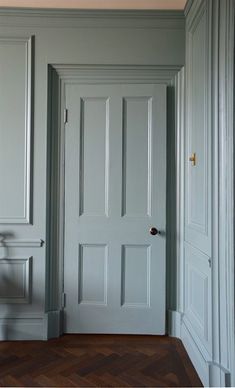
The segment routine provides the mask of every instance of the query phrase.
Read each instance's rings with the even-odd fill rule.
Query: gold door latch
[[[196,164],[196,153],[193,153],[189,158],[189,160],[192,164],[192,166],[195,166]]]

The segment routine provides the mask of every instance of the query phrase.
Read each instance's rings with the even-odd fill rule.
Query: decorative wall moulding
[[[32,256],[27,258],[14,258],[0,259],[0,304],[16,304],[29,303],[31,295],[31,272]]]
[[[31,177],[32,163],[31,159],[32,113],[32,88],[33,60],[32,56],[33,48],[33,37],[26,38],[14,37],[0,37],[0,45],[1,67],[0,80],[1,86],[4,92],[0,98],[0,113],[1,117],[0,130],[1,143],[0,150],[0,165],[1,163],[0,177],[1,185],[4,189],[0,191],[0,224],[31,224]]]
[[[61,79],[66,81],[66,84],[70,82],[74,83],[75,79],[77,83],[95,83],[99,84],[104,82],[109,83],[153,83],[153,82],[165,84],[170,82],[182,66],[181,65],[167,66],[151,65],[153,66],[124,65],[114,66],[116,65],[72,65],[50,64],[50,68],[55,70]]]
[[[13,240],[8,240],[0,241],[0,247],[31,247],[35,248],[38,247],[42,247],[44,243],[45,242],[41,239],[29,240],[15,240],[11,239]]]
[[[183,9],[187,0],[120,0],[110,0],[106,1],[100,0],[33,0],[0,0],[0,7],[24,7],[43,8],[66,9],[132,9],[149,9],[151,10],[156,9],[156,10],[163,9],[163,10],[170,9],[168,10],[177,9]]]
[[[183,34],[185,24],[184,13],[180,10],[155,10],[151,11],[141,10],[79,10],[45,9],[34,9],[28,8],[24,9],[16,8],[0,8],[0,18],[1,26],[32,26],[40,28],[85,28],[89,27],[98,28],[136,28],[168,30],[182,30]]]

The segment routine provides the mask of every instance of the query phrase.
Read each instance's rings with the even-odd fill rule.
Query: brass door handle
[[[151,227],[149,231],[151,235],[159,235],[160,233],[160,232],[157,228],[153,227]]]
[[[189,158],[189,160],[192,164],[192,166],[195,166],[196,164],[196,153],[193,153]]]

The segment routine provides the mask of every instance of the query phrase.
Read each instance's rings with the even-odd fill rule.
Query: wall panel
[[[203,0],[198,7],[197,12],[193,19],[187,26],[187,75],[186,80],[187,84],[186,99],[187,103],[186,116],[186,136],[187,140],[186,149],[186,192],[185,197],[186,201],[185,218],[185,239],[196,247],[197,247],[210,256],[211,254],[211,137],[210,116],[208,113],[210,109],[210,58],[208,54],[210,47],[208,28],[209,23],[208,14],[208,8]],[[195,165],[188,159],[195,153]]]
[[[31,257],[27,258],[9,258],[0,260],[0,304],[3,303],[7,304],[12,303],[29,303],[30,299],[31,281],[31,262],[32,258]]]
[[[0,38],[0,55],[1,59],[0,72],[0,89],[5,92],[0,94],[0,136],[1,140],[0,145],[0,179],[3,190],[0,190],[0,224],[22,224],[30,222],[30,188],[31,166],[31,126],[32,122],[31,111],[32,56],[32,39],[10,38]]]

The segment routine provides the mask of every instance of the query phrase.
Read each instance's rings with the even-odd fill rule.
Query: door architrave
[[[65,103],[65,86],[72,83],[79,84],[97,84],[101,83],[110,84],[118,84],[122,83],[135,84],[147,83],[165,84],[167,88],[167,154],[172,156],[167,158],[167,186],[176,181],[175,159],[177,152],[176,131],[176,104],[178,83],[177,74],[182,66],[110,65],[68,65],[54,64],[48,66],[48,125],[47,148],[47,207],[46,282],[46,305],[48,332],[48,338],[57,337],[63,333],[63,306],[65,297],[63,293],[64,253],[64,181],[65,173],[64,166],[65,124],[66,118],[64,113],[66,108]],[[175,294],[176,280],[172,283],[172,278],[177,277],[175,260],[176,254],[176,218],[175,207],[172,202],[176,201],[176,184],[175,187],[167,188],[168,195],[166,200],[169,204],[166,216],[167,224],[167,249],[166,253],[167,271],[166,309],[171,311],[176,309],[173,295]],[[171,326],[167,322],[167,328]]]

